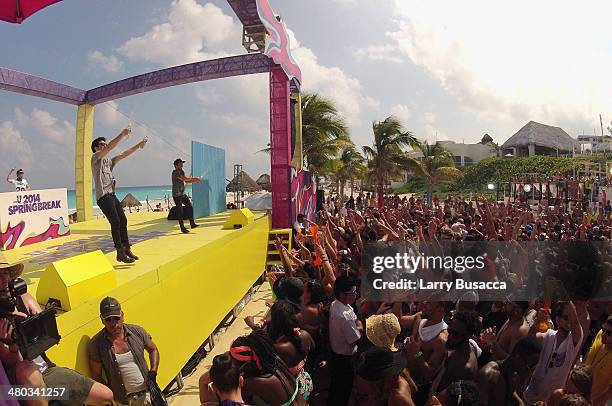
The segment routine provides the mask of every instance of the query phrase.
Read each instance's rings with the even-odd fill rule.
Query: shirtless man
[[[505,309],[508,319],[503,325],[498,333],[494,327],[485,330],[482,335],[482,338],[491,352],[491,360],[503,360],[511,353],[513,348],[520,339],[528,335],[530,327],[526,320],[525,316],[530,303],[523,301],[507,301],[505,305]]]
[[[446,345],[447,353],[441,369],[434,380],[431,387],[430,394],[436,394],[445,388],[453,382],[459,380],[473,380],[478,372],[478,365],[476,352],[470,344],[470,338],[476,335],[480,334],[481,326],[477,312],[470,312],[464,311],[455,313],[448,328],[448,334]]]
[[[521,396],[538,361],[541,349],[539,342],[532,336],[527,336],[522,338],[517,342],[508,358],[502,361],[492,361],[484,365],[478,373],[476,378],[479,388],[481,406],[512,405],[522,405]]]
[[[400,322],[403,328],[410,328],[414,325],[418,330],[414,340],[407,339],[405,347],[408,359],[408,367],[414,380],[419,387],[418,393],[414,396],[415,403],[419,405],[419,400],[426,401],[430,385],[439,370],[446,355],[447,325],[444,320],[446,302],[440,301],[428,301],[422,303],[423,308],[420,315],[402,317]]]

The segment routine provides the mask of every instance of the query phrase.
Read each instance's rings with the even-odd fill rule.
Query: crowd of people
[[[205,405],[328,405],[332,406],[415,405],[534,405],[559,406],[604,405],[612,399],[612,303],[610,289],[612,218],[605,206],[582,201],[533,202],[521,196],[510,202],[452,197],[428,199],[387,195],[380,203],[375,196],[360,193],[356,198],[329,198],[312,219],[299,213],[293,227],[292,249],[278,236],[274,244],[283,264],[266,274],[275,295],[268,314],[259,321],[251,316],[244,318],[252,333],[236,338],[226,352],[213,358],[211,369],[199,379],[200,402]],[[92,378],[55,365],[44,353],[31,360],[24,357],[12,334],[14,325],[0,317],[0,359],[11,383],[36,387],[69,385],[71,404],[151,405],[161,355],[145,328],[125,323],[120,302],[107,296],[100,304],[101,331],[89,341],[87,353]],[[419,254],[430,248],[449,255],[447,242],[461,246],[476,242],[484,244],[485,280],[502,281],[516,289],[502,299],[474,289],[457,296],[438,290],[423,298],[406,291],[382,299],[368,295],[367,249],[375,244],[408,245]],[[0,296],[5,299],[12,295],[8,285],[23,272],[23,265],[0,262]],[[15,298],[17,315],[25,317],[40,313],[41,308],[28,293]],[[453,269],[443,268],[421,274],[439,281],[454,280]],[[180,158],[174,165],[177,192],[191,179],[183,177]],[[551,245],[575,242],[578,248],[551,251]],[[47,402],[38,398],[27,403],[41,406]],[[177,202],[188,207],[188,200],[176,198]],[[561,281],[555,285],[541,275]],[[530,295],[519,294],[531,285]],[[124,242],[118,232],[118,246]]]
[[[578,257],[594,256],[610,267],[608,245],[611,237],[612,223],[604,205],[591,208],[579,201],[571,205],[531,205],[524,199],[504,203],[482,199],[471,201],[455,197],[433,198],[430,205],[423,198],[386,196],[380,206],[375,196],[362,194],[352,199],[331,198],[312,221],[300,214],[294,225],[293,247],[290,251],[279,237],[275,243],[282,259],[282,268],[269,273],[275,299],[267,316],[257,322],[252,316],[245,319],[252,331],[248,336],[237,337],[227,352],[214,358],[211,369],[199,379],[201,404],[240,405],[460,405],[605,405],[612,397],[612,302],[606,290],[588,289],[592,284],[561,299],[545,289],[529,298],[518,295],[486,300],[475,291],[469,291],[456,300],[439,291],[426,298],[404,297],[375,301],[362,289],[367,273],[362,257],[369,244],[406,242],[416,247],[449,240],[461,244],[472,241],[492,243],[508,242],[515,252],[502,260],[490,251],[485,258],[488,279],[504,281],[518,288],[534,283],[525,270],[550,253],[530,250],[525,246],[559,242],[605,243],[591,251],[579,252]],[[453,279],[448,268],[435,275],[440,279]],[[611,284],[605,273],[599,285]],[[554,263],[560,273],[567,262]]]

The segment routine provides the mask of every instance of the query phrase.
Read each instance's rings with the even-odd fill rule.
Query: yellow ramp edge
[[[46,268],[40,280],[36,293],[38,303],[46,304],[50,298],[59,300],[61,309],[67,311],[74,309],[89,300],[109,292],[117,286],[115,270],[101,250],[79,255],[66,259],[54,262]]]

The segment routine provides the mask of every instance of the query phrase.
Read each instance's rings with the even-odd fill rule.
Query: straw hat
[[[370,342],[376,346],[388,348],[393,351],[396,351],[395,343],[395,339],[401,330],[399,322],[395,314],[391,313],[386,314],[370,316],[366,321],[366,335]]]
[[[25,266],[21,263],[13,264],[11,265],[1,253],[0,256],[0,269],[7,269],[9,274],[10,279],[14,279],[18,277],[22,274],[24,267]]]

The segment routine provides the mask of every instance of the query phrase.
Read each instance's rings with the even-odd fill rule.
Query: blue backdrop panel
[[[202,177],[202,182],[198,183],[194,183],[192,188],[193,198],[194,214],[195,218],[207,217],[226,210],[225,150],[195,141],[192,141],[192,177]]]

